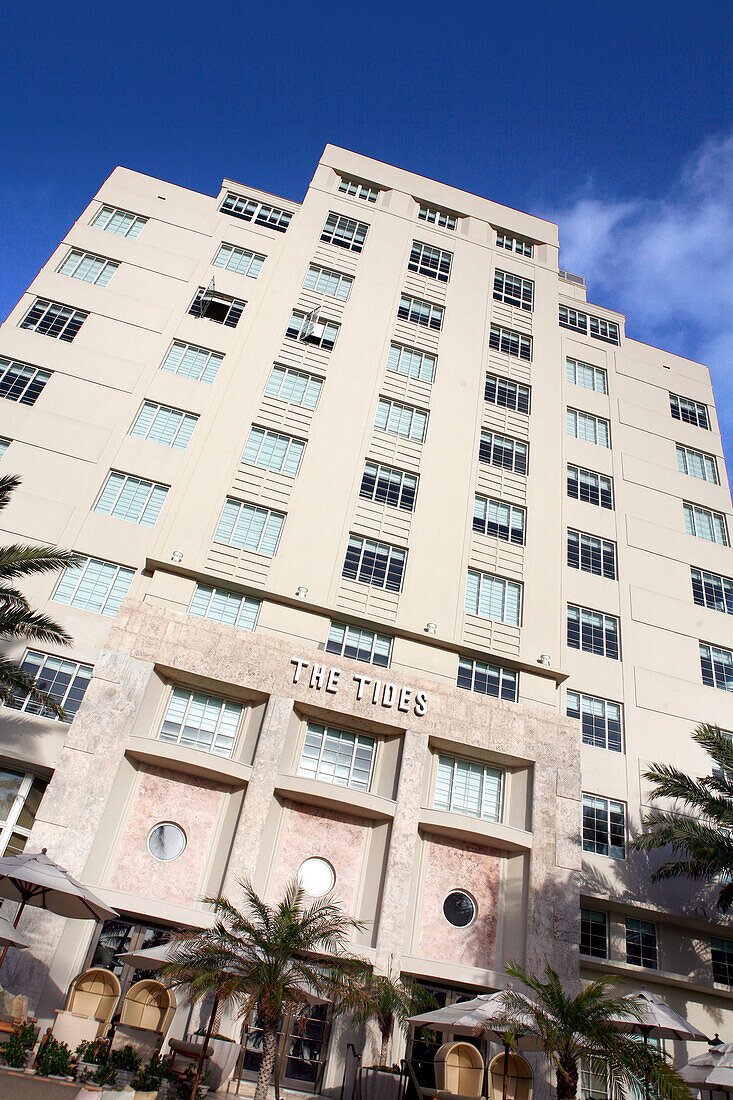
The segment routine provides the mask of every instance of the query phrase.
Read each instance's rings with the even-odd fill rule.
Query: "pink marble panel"
[[[493,968],[495,959],[498,901],[502,858],[496,851],[464,841],[431,836],[426,838],[426,866],[418,936],[418,953],[421,957],[489,969]],[[465,890],[472,896],[477,906],[478,914],[473,923],[464,928],[456,928],[445,919],[442,907],[446,895],[457,889]]]
[[[347,914],[354,915],[363,848],[369,826],[365,821],[322,807],[313,807],[302,804],[293,804],[285,810],[286,818],[280,852],[270,892],[270,899],[274,902],[280,899],[287,885],[297,873],[300,866],[308,857],[320,857],[332,864],[336,876],[334,895]]]
[[[209,781],[162,769],[141,767],[138,784],[108,881],[110,887],[145,897],[159,898],[175,904],[191,905],[197,901],[201,892],[201,878],[209,850],[223,794],[222,788]],[[169,862],[156,860],[148,851],[147,839],[151,829],[157,824],[166,821],[177,823],[186,833],[187,845],[181,856]]]

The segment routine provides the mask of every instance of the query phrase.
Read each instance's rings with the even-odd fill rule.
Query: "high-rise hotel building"
[[[628,850],[650,800],[644,769],[660,758],[700,774],[709,764],[689,735],[703,719],[733,730],[731,504],[712,389],[706,367],[626,337],[623,315],[586,301],[584,279],[560,270],[555,224],[329,145],[300,205],[226,179],[212,198],[118,167],[82,213],[0,330],[1,471],[23,477],[3,517],[4,539],[51,542],[79,552],[79,566],[26,585],[29,597],[68,627],[74,645],[10,648],[74,717],[60,723],[26,702],[0,712],[2,851],[43,847],[122,915],[105,927],[29,912],[30,954],[7,957],[0,984],[30,991],[41,1018],[51,1019],[74,975],[92,963],[112,966],[129,982],[116,954],[208,918],[200,898],[222,891],[236,899],[243,876],[271,901],[297,873],[310,894],[333,892],[364,927],[357,946],[378,968],[427,982],[443,1001],[502,986],[511,957],[537,970],[549,960],[569,982],[610,972],[660,993],[708,1032],[728,1036],[733,1000],[733,929],[714,910],[714,894],[681,882],[652,885],[649,860]],[[284,1021],[282,1083],[319,1091],[341,1084],[344,1028],[321,1004],[307,1026]]]

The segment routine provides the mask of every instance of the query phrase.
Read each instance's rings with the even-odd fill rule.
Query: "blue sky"
[[[546,2],[417,4],[403,2],[218,5],[191,2],[51,5],[42,0],[34,5],[11,5],[4,13],[0,91],[3,170],[0,179],[0,317],[4,317],[105,177],[117,163],[213,195],[225,175],[300,200],[323,147],[330,141],[560,222],[562,265],[587,276],[590,298],[628,313],[628,334],[710,363],[729,456],[733,462],[733,102],[731,83],[732,5],[699,0],[694,6],[676,0],[598,4]]]

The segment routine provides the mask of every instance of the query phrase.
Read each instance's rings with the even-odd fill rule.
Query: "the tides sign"
[[[417,717],[424,717],[427,711],[428,700],[425,692],[415,690],[408,686],[402,686],[363,674],[355,674],[349,682],[356,684],[356,701],[408,713],[412,712]],[[290,662],[294,667],[292,684],[298,684],[303,679],[308,688],[336,695],[342,686],[343,669],[332,667],[293,657]]]

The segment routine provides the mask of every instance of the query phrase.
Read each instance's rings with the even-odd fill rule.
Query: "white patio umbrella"
[[[706,1088],[728,1092],[733,1091],[733,1044],[723,1044],[715,1049],[724,1051],[722,1056],[709,1073],[706,1080]]]
[[[19,856],[0,857],[0,896],[21,903],[12,926],[16,927],[27,904],[38,907],[68,918],[105,920],[117,917],[117,913],[102,902],[87,888],[51,859],[45,848],[39,853],[23,853]],[[8,950],[6,944],[0,957],[0,967]]]
[[[733,1054],[733,1044],[718,1043],[716,1046],[712,1044],[705,1053],[692,1059],[677,1071],[688,1086],[698,1091],[714,1091],[718,1089],[726,1092],[726,1083],[709,1083],[709,1077],[719,1064],[725,1055]],[[727,1089],[733,1088],[733,1069],[727,1068]]]
[[[161,968],[165,965],[174,961],[173,952],[175,948],[175,941],[159,944],[150,948],[146,948],[122,953],[116,956],[118,960],[138,969],[149,970],[156,970]]]
[[[5,947],[12,946],[19,949],[27,949],[30,945],[25,938],[10,922],[7,917],[0,913],[0,946]]]
[[[502,1044],[504,1049],[502,1100],[506,1100],[508,1088],[508,1069],[510,1048],[528,1051],[541,1049],[541,1039],[532,1029],[531,1018],[508,1011],[502,991],[491,994],[480,995],[471,1000],[427,1012],[410,1018],[408,1022],[414,1026],[467,1035],[483,1034],[489,1039]]]
[[[629,1017],[616,1021],[616,1026],[621,1030],[641,1034],[646,1049],[650,1038],[669,1038],[681,1041],[697,1041],[710,1042],[709,1038],[690,1022],[675,1011],[663,998],[643,988],[629,998],[638,1005],[641,1015],[637,1018]],[[648,1077],[645,1077],[645,1096],[648,1100],[649,1090]]]

